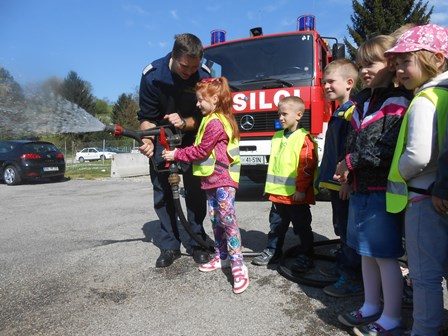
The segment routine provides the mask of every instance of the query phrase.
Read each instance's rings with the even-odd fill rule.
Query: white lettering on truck
[[[290,96],[292,95],[300,97],[300,89],[281,89],[283,90],[278,90],[256,91],[247,93],[235,93],[233,96],[233,106],[234,110],[240,112],[245,111],[268,110],[273,110],[278,104],[281,98]]]

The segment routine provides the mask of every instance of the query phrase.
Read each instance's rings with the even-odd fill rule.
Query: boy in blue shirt
[[[345,157],[345,143],[352,113],[355,107],[354,103],[350,99],[350,94],[358,79],[358,71],[355,65],[347,59],[338,59],[327,65],[324,71],[324,89],[328,100],[338,102],[339,106],[330,119],[325,139],[324,152],[316,183],[319,188],[327,188],[331,193],[332,217],[335,234],[341,238],[341,244],[337,256],[336,267],[320,270],[322,274],[337,279],[335,283],[323,289],[326,294],[336,297],[345,297],[363,294],[363,290],[361,270],[361,258],[354,249],[346,245],[346,236],[348,216],[349,195],[350,191],[347,184],[342,185],[337,181],[333,177],[337,163]]]

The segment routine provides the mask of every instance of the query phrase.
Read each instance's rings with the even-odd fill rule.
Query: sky
[[[316,18],[316,28],[322,36],[334,36],[341,42],[344,37],[349,38],[347,27],[352,25],[349,17],[353,14],[352,0],[257,0],[187,1],[169,0],[0,0],[0,67],[4,67],[22,87],[42,82],[51,77],[65,78],[70,71],[75,71],[80,78],[90,83],[95,97],[115,103],[120,95],[137,92],[142,71],[147,65],[171,51],[175,34],[190,32],[199,37],[205,46],[210,44],[210,32],[215,29],[225,29],[227,40],[249,37],[249,29],[261,26],[265,34],[294,31],[298,17],[304,14],[313,14]],[[428,0],[434,8],[431,23],[445,25],[448,21],[448,0]]]

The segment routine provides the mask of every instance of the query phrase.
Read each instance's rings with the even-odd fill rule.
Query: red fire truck
[[[305,101],[305,113],[300,126],[310,131],[317,138],[321,154],[326,126],[334,107],[326,101],[322,85],[323,69],[332,59],[344,57],[344,46],[331,37],[322,37],[315,29],[315,16],[305,15],[298,18],[295,31],[264,35],[261,27],[250,29],[250,37],[231,41],[225,41],[225,31],[219,30],[212,31],[212,44],[205,48],[204,62],[210,69],[213,77],[224,76],[229,80],[233,96],[233,111],[240,128],[240,150],[242,165],[241,174],[256,182],[265,182],[270,150],[270,141],[274,133],[281,128],[278,118],[277,109],[278,102],[282,97],[292,95],[299,96]],[[335,41],[330,49],[328,40]]]

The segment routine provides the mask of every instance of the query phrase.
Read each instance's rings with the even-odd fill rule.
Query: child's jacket
[[[229,166],[231,161],[227,153],[227,147],[229,139],[222,124],[219,119],[212,119],[207,125],[200,144],[183,148],[178,148],[175,152],[175,160],[187,162],[198,161],[203,159],[209,157],[212,151],[215,150],[215,158],[223,164]],[[228,169],[217,165],[213,173],[209,176],[201,177],[201,189],[207,190],[210,189],[227,186],[238,188],[238,182],[235,182],[230,176]]]
[[[325,141],[323,157],[319,169],[319,173],[316,182],[317,186],[319,187],[337,191],[340,189],[340,182],[333,179],[336,168],[338,162],[344,159],[347,134],[350,127],[350,120],[355,106],[352,101],[348,101],[341,105],[331,116],[325,136]]]
[[[351,120],[351,127],[347,139],[347,152],[345,160],[350,171],[350,180],[355,192],[385,191],[387,186],[387,179],[403,117],[412,98],[412,93],[402,88],[397,88],[392,85],[386,88],[375,89],[372,94],[370,89],[363,90],[354,97],[356,107]]]

